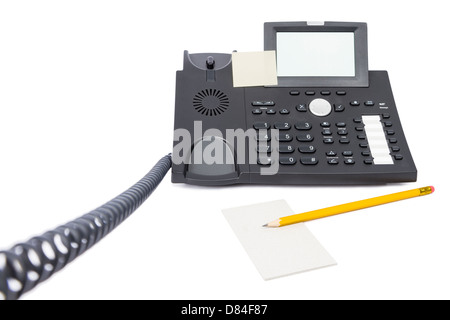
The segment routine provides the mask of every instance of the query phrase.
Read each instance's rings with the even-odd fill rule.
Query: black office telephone
[[[93,246],[135,211],[157,187],[172,166],[172,182],[205,185],[225,185],[241,183],[288,184],[369,184],[416,181],[417,172],[403,132],[386,71],[368,71],[367,54],[367,26],[363,23],[327,23],[265,23],[265,51],[276,51],[277,85],[235,87],[233,80],[232,54],[214,53],[184,54],[184,69],[177,72],[176,87],[174,147],[172,155],[165,155],[140,181],[123,193],[105,204],[73,221],[16,245],[9,250],[0,251],[0,299],[16,299],[46,279]]]
[[[233,87],[232,54],[210,53],[184,54],[184,68],[176,74],[175,133],[178,129],[191,136],[189,148],[178,148],[185,138],[175,134],[173,157],[172,182],[202,185],[224,185],[242,183],[281,184],[371,184],[416,181],[417,172],[404,135],[386,71],[368,71],[367,28],[366,23],[336,23],[281,22],[265,24],[265,51],[276,50],[278,85],[246,87]],[[229,130],[247,132],[252,129],[257,133],[245,136],[246,147],[239,150],[236,135],[227,140],[226,135]],[[274,165],[272,172],[264,174],[264,169]],[[213,134],[202,134],[212,128]],[[209,160],[201,157],[209,153]]]

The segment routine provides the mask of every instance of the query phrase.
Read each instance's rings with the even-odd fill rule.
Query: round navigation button
[[[327,100],[323,99],[314,99],[309,105],[310,112],[314,114],[314,115],[322,117],[330,114],[332,110],[332,106],[331,105]]]

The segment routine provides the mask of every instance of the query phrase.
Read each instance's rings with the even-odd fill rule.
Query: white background
[[[267,21],[301,21],[314,20],[367,22],[369,34],[369,69],[388,70],[401,119],[419,174],[417,183],[366,187],[244,186],[209,188],[171,184],[169,175],[148,201],[131,217],[100,243],[42,285],[25,295],[26,299],[450,299],[450,218],[447,206],[449,199],[449,84],[448,7],[444,1],[219,1],[4,1],[0,2],[0,248],[4,249],[74,219],[113,198],[144,176],[158,159],[171,151],[174,108],[175,72],[182,68],[183,49],[195,52],[263,51],[263,23]],[[308,223],[308,227],[337,261],[337,266],[265,282],[261,278],[221,213],[220,209],[285,198],[294,211],[300,212],[433,184],[437,191],[432,195]]]

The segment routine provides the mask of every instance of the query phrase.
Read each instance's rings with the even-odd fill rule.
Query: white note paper
[[[278,84],[276,61],[276,56],[275,51],[264,51],[260,52],[232,52],[232,59],[233,85],[235,87],[269,86]]]
[[[264,280],[268,280],[280,277],[329,266],[336,265],[336,262],[307,228],[305,224],[301,223],[277,228],[273,228],[261,227],[265,224],[281,217],[295,214],[284,199],[276,201],[222,210],[222,212]]]

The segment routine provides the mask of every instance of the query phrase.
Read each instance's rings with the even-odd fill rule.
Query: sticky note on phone
[[[276,57],[275,51],[263,51],[259,52],[232,52],[233,87],[269,86],[278,84],[277,74]]]

